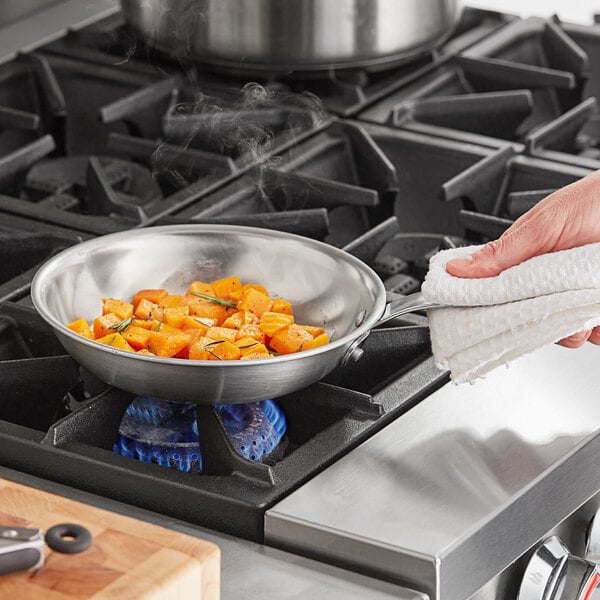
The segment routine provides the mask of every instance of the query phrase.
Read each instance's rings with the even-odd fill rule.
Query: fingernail
[[[453,259],[449,263],[452,267],[461,269],[470,267],[474,261],[473,255],[467,255],[469,256]]]

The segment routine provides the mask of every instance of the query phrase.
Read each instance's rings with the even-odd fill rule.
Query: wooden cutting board
[[[91,532],[93,539],[91,547],[82,553],[71,555],[54,552],[46,546],[45,565],[37,571],[12,574],[0,577],[0,599],[23,600],[142,600],[147,599],[218,600],[220,593],[220,551],[217,546],[204,540],[91,506],[0,478],[0,525],[39,528],[45,532],[54,525],[62,523],[74,523],[85,526]]]

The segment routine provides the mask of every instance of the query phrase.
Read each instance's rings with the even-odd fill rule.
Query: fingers
[[[447,272],[455,277],[468,278],[494,277],[506,269],[519,264],[531,258],[554,250],[558,241],[563,233],[565,220],[569,218],[568,211],[563,210],[562,202],[552,202],[546,210],[537,212],[533,217],[515,223],[498,239],[488,243],[471,256],[450,260],[446,266]]]
[[[573,349],[578,348],[584,345],[592,335],[592,330],[584,330],[561,340],[557,342],[557,344],[567,348],[571,348]]]
[[[588,339],[589,342],[596,345],[600,345],[600,327],[597,327],[593,329],[591,334],[589,338]]]
[[[506,269],[545,252],[547,239],[542,230],[542,225],[532,220],[522,226],[514,229],[511,233],[507,233],[498,239],[488,243],[471,256],[450,260],[446,266],[447,272],[456,277],[469,278],[477,278],[492,277],[497,275]]]

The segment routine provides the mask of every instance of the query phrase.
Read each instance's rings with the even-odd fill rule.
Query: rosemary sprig
[[[197,292],[193,291],[191,294],[204,299],[208,300],[212,303],[230,308],[237,308],[237,302],[232,301],[223,299],[207,294],[201,292]]]
[[[156,326],[153,331],[155,332],[159,331],[163,323],[164,319],[164,314],[161,318],[161,319]]]
[[[210,342],[202,346],[202,350],[206,351],[207,352],[218,360],[223,360],[221,357],[211,350],[211,348],[213,348],[217,345],[222,343],[226,340],[215,340],[217,341]]]
[[[215,340],[217,341],[213,341],[206,344],[201,348],[204,350],[209,351],[209,349],[219,344],[224,343],[225,340]]]
[[[218,360],[223,360],[222,358],[215,353],[208,349],[207,352]]]
[[[259,342],[256,342],[242,346],[239,346],[240,349],[247,349],[255,346],[259,344]]]
[[[115,324],[108,327],[108,329],[115,330],[116,330],[117,333],[121,333],[127,329],[131,324],[134,318],[132,315],[130,318],[125,319],[120,322]]]

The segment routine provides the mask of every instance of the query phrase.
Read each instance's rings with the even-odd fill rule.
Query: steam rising
[[[281,143],[294,143],[300,134],[318,127],[325,121],[326,113],[319,99],[312,93],[293,93],[278,84],[267,86],[252,81],[243,86],[238,94],[223,98],[208,95],[197,89],[190,100],[173,104],[163,119],[163,133],[166,142],[188,148],[228,156],[235,161],[238,167],[257,164],[259,177],[257,184],[261,189],[260,175],[264,168],[276,166],[277,158],[270,154]],[[197,179],[197,174],[185,173],[173,168],[173,161],[166,159],[160,145],[152,158],[153,173],[157,176],[168,176],[179,188]]]

